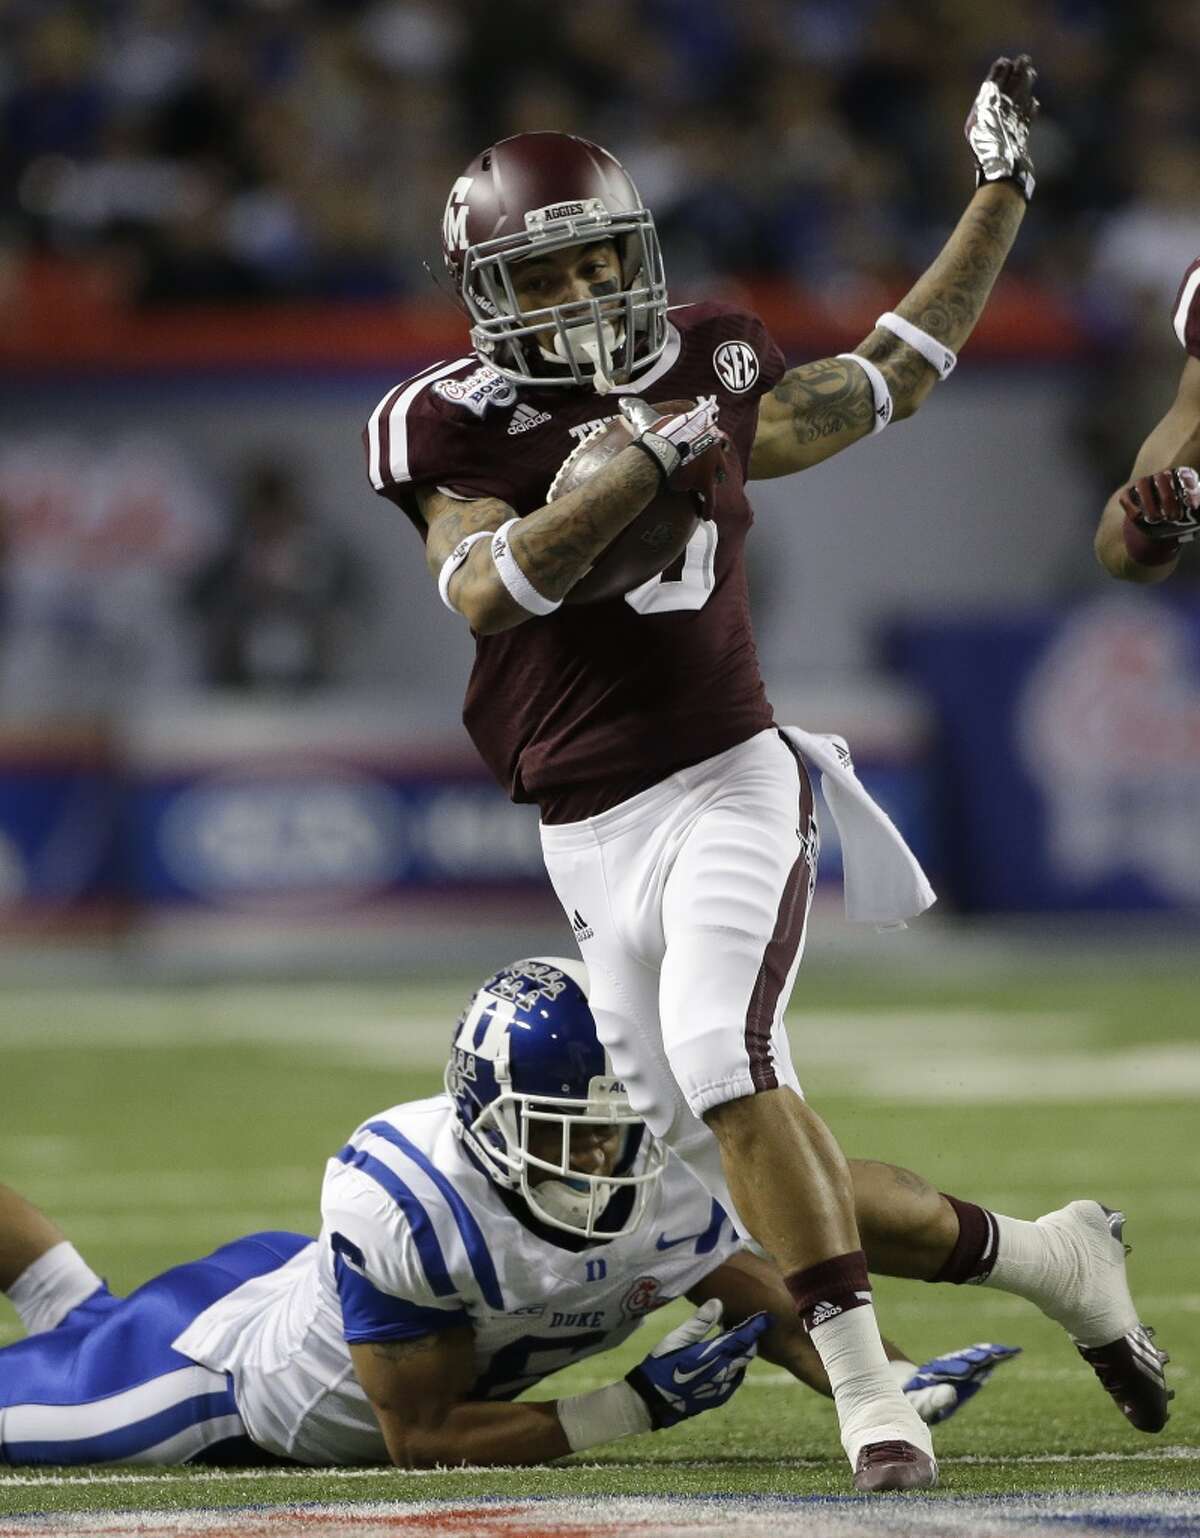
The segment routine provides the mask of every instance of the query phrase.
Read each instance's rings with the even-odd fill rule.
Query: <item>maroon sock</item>
[[[959,1284],[976,1284],[986,1281],[996,1260],[998,1228],[992,1213],[976,1204],[964,1201],[946,1193],[941,1193],[954,1209],[959,1221],[959,1233],[951,1252],[938,1272],[929,1280],[933,1282]]]
[[[872,1304],[872,1297],[865,1253],[857,1250],[788,1274],[784,1278],[806,1332],[851,1309]]]

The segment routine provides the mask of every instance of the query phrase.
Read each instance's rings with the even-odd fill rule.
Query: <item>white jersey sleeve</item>
[[[404,1339],[440,1331],[470,1323],[463,1299],[450,1276],[438,1234],[437,1197],[414,1187],[389,1161],[376,1136],[360,1132],[346,1149],[329,1162],[322,1192],[323,1242],[330,1260],[342,1311],[344,1338],[349,1342]]]

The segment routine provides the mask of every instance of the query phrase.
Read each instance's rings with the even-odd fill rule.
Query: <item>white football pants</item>
[[[782,1019],[800,962],[815,878],[819,839],[809,775],[794,749],[773,727],[715,757],[693,765],[592,819],[541,828],[543,851],[551,882],[576,935],[589,974],[591,1007],[615,1072],[625,1083],[633,1106],[735,1217],[714,1138],[700,1117],[713,1106],[784,1084],[800,1092]]]

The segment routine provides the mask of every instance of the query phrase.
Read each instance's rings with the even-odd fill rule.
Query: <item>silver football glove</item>
[[[721,439],[717,425],[718,409],[715,395],[701,396],[697,402],[674,414],[663,415],[649,403],[637,397],[623,397],[620,402],[620,409],[635,431],[634,444],[646,452],[658,467],[663,486],[680,469],[697,459]]]
[[[976,162],[977,183],[1013,180],[1028,202],[1034,191],[1035,181],[1028,145],[1032,121],[1039,105],[1033,94],[1036,72],[1028,55],[1022,54],[1013,59],[1002,57],[996,60],[983,83],[967,118],[964,131]]]

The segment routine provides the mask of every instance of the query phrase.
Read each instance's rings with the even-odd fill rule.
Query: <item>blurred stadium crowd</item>
[[[1028,49],[1042,67],[1043,118],[1038,132],[1039,214],[1015,254],[1014,268],[1079,293],[1081,272],[1093,272],[1102,290],[1172,289],[1192,254],[1200,187],[1200,7],[1185,0],[995,0],[985,7],[930,0],[605,0],[589,5],[528,0],[207,0],[8,0],[0,6],[0,247],[10,258],[45,250],[86,256],[135,304],[285,297],[375,297],[422,289],[448,185],[483,144],[519,130],[552,126],[594,137],[625,158],[662,227],[676,288],[718,274],[790,276],[818,289],[921,267],[961,205],[969,173],[959,134],[965,107],[981,73],[998,52]]]

